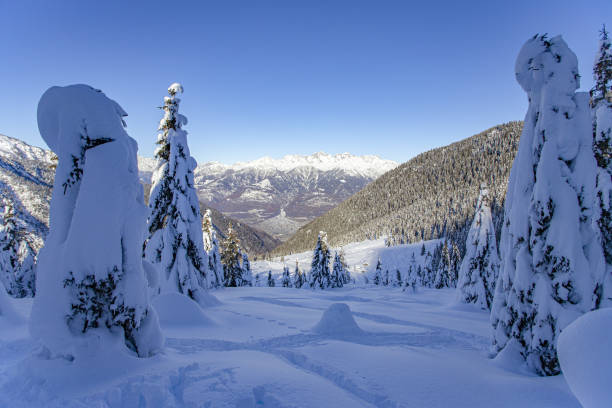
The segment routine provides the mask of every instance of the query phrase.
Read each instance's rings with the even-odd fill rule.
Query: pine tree
[[[275,281],[271,273],[271,271],[270,270],[268,274],[267,283],[268,287],[275,287]]]
[[[599,287],[602,294],[601,307],[609,307],[612,303],[612,95],[606,100],[603,95],[610,95],[612,84],[612,51],[608,34],[604,26],[601,32],[599,53],[594,68],[595,86],[592,91],[593,113],[594,122],[593,149],[597,165],[596,185],[595,212],[594,220],[599,240],[603,249],[606,265],[606,270]]]
[[[242,254],[242,259],[241,280],[241,286],[253,286],[252,280],[253,282],[251,267],[250,269],[250,264],[247,253],[246,252]]]
[[[596,109],[601,102],[612,102],[612,44],[604,24],[600,33],[599,49],[597,54],[593,71],[594,80],[595,84],[591,90],[591,104]]]
[[[510,175],[500,244],[502,264],[495,290],[491,315],[494,351],[518,352],[526,361],[529,367],[540,375],[554,375],[560,372],[556,349],[558,334],[578,316],[596,307],[599,301],[596,281],[604,267],[602,251],[593,228],[592,207],[594,202],[596,165],[592,149],[592,125],[590,116],[588,94],[576,93],[579,83],[577,58],[560,37],[533,36],[522,48],[516,61],[516,78],[528,95],[530,102],[516,158]]]
[[[338,252],[335,252],[331,276],[330,282],[331,281],[330,287],[335,288],[343,287],[345,280],[345,267]]]
[[[203,217],[203,222],[202,224],[204,248],[208,257],[209,282],[208,287],[219,287],[223,286],[223,267],[221,263],[221,258],[218,240],[217,239],[216,232],[212,223],[211,210],[207,209]]]
[[[314,250],[309,279],[310,288],[315,288],[324,289],[330,287],[331,283],[331,276],[329,268],[330,254],[326,239],[326,233],[322,231],[319,234],[316,246]]]
[[[261,285],[261,273],[257,273],[259,274],[256,274],[255,279],[255,285],[253,286],[257,287],[260,287]]]
[[[221,256],[221,260],[224,272],[224,286],[229,287],[237,287],[242,285],[242,267],[240,263],[242,257],[239,245],[239,241],[234,231],[231,222],[228,228],[226,240],[224,240]]]
[[[0,226],[0,279],[7,291],[11,296],[16,297],[19,291],[17,281],[17,275],[20,265],[18,254],[19,242],[17,236],[17,229],[15,221],[13,208],[10,203],[5,205]]]
[[[304,274],[300,269],[299,266],[297,259],[294,274],[294,287],[297,288],[301,288],[306,282],[306,278]]]
[[[451,274],[449,266],[450,266],[450,255],[447,241],[444,241],[441,248],[440,256],[433,285],[437,289],[445,287],[450,287],[450,282],[449,282]]]
[[[285,265],[283,269],[282,282],[281,280],[282,287],[286,287],[289,288],[293,287],[293,286],[290,274],[289,267]]]
[[[500,265],[497,249],[495,232],[491,215],[489,192],[486,185],[482,185],[476,211],[468,236],[466,244],[466,254],[461,264],[459,281],[457,286],[459,300],[466,303],[473,303],[484,309],[489,310],[492,303],[495,285]]]
[[[382,264],[380,258],[379,258],[377,262],[377,263],[373,280],[374,285],[379,286],[383,284],[382,268]]]
[[[197,164],[190,155],[187,143],[187,132],[181,128],[188,120],[178,112],[180,100],[176,95],[184,91],[180,84],[174,83],[168,89],[169,96],[164,98],[164,116],[160,122],[156,153],[157,163],[153,176],[149,206],[151,211],[148,221],[148,238],[145,243],[144,258],[154,265],[159,265],[162,274],[160,292],[176,292],[184,294],[198,302],[203,301],[208,283],[208,260],[204,250],[202,238],[202,223],[198,200],[193,181],[193,171]]]

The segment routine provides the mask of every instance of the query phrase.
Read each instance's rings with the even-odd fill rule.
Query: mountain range
[[[48,232],[49,210],[55,171],[54,155],[51,151],[30,145],[20,140],[0,134],[0,205],[11,203],[14,209],[16,221],[19,231],[36,252],[40,249]],[[243,248],[250,254],[263,254],[270,251],[281,242],[262,231],[257,230],[240,221],[226,216],[216,209],[211,207],[213,224],[220,239],[224,238],[231,223]],[[148,196],[149,185],[151,172],[155,162],[151,159],[139,158],[139,166],[144,166],[139,174],[144,185],[145,196]],[[202,211],[209,207],[201,204]]]
[[[198,165],[194,172],[196,189],[200,199],[205,205],[215,208],[227,215],[282,240],[289,238],[299,227],[330,210],[360,190],[366,185],[381,175],[397,166],[396,162],[382,159],[376,156],[355,156],[348,153],[332,155],[321,152],[310,155],[288,155],[280,159],[266,157],[251,161],[227,165],[216,162],[209,162]],[[155,164],[153,159],[139,158],[139,166],[143,182],[148,182]]]
[[[523,122],[509,122],[452,144],[425,152],[389,171],[328,212],[303,226],[288,240],[275,249],[273,255],[284,255],[313,249],[320,230],[326,232],[330,245],[339,246],[362,240],[386,237],[388,244],[417,242],[423,240],[446,237],[454,241],[463,253],[467,231],[473,217],[481,183],[487,183],[492,200],[493,219],[498,233],[503,219],[503,208],[509,175],[516,153]]]

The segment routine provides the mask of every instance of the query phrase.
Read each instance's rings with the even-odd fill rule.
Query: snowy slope
[[[166,345],[164,354],[148,359],[106,356],[90,361],[96,366],[75,366],[63,360],[45,360],[23,326],[0,319],[0,406],[21,407],[226,407],[430,407],[498,407],[579,408],[579,404],[572,395],[562,376],[543,378],[523,372],[520,367],[510,370],[502,368],[487,357],[489,329],[488,314],[465,306],[460,308],[449,306],[455,294],[448,290],[425,290],[416,294],[409,294],[398,289],[348,288],[324,291],[277,288],[229,288],[215,292],[223,304],[206,310],[190,324],[184,322],[172,325],[162,319]],[[360,330],[337,331],[314,330],[328,307],[339,302],[348,305]],[[27,315],[30,304],[26,301],[15,302],[22,314]],[[183,304],[174,304],[179,314],[195,312]],[[339,327],[351,327],[343,321],[336,321]]]
[[[49,204],[54,175],[52,167],[51,152],[37,147],[31,146],[19,140],[0,134],[0,195],[2,199],[12,202],[15,209],[18,226],[25,231],[26,238],[35,250],[39,250],[48,231],[47,225]]]

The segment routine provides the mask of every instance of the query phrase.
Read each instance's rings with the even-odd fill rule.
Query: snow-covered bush
[[[602,250],[592,225],[596,167],[592,149],[592,129],[588,94],[576,92],[579,82],[577,58],[560,36],[551,39],[538,35],[530,39],[522,48],[516,62],[516,79],[529,96],[529,106],[515,161],[511,172],[505,205],[505,215],[501,235],[500,249],[502,262],[493,302],[491,319],[493,327],[493,352],[500,352],[506,348],[518,350],[531,369],[542,375],[553,375],[559,373],[556,343],[559,333],[578,316],[596,307],[600,301],[596,283],[604,267]]]
[[[488,189],[482,185],[476,211],[468,236],[466,244],[466,253],[460,268],[457,290],[459,301],[467,303],[473,303],[486,310],[490,309],[493,298],[494,290],[500,263],[497,250],[496,239],[491,213]]]
[[[188,296],[200,304],[204,303],[207,296],[205,292],[208,285],[208,260],[204,249],[201,217],[198,200],[193,181],[193,172],[197,163],[190,155],[187,139],[187,132],[181,128],[187,123],[187,118],[178,112],[180,101],[178,94],[184,91],[180,84],[174,83],[168,89],[169,96],[164,98],[164,115],[159,124],[158,147],[155,152],[157,163],[153,173],[151,192],[149,201],[148,238],[145,243],[144,258],[151,263],[159,267],[161,271],[159,293],[177,292]]]
[[[44,248],[39,252],[36,288],[30,323],[31,335],[43,344],[52,355],[79,358],[78,350],[89,350],[92,344],[97,344],[104,350],[119,339],[140,357],[148,357],[161,349],[163,340],[156,313],[149,305],[145,273],[143,269],[142,248],[147,210],[144,204],[143,189],[139,182],[137,163],[137,144],[125,131],[123,118],[126,114],[121,107],[98,90],[86,85],[73,85],[65,87],[52,87],[43,94],[38,106],[38,125],[43,139],[59,157],[50,209],[50,230]]]
[[[274,277],[272,275],[271,271],[268,272],[267,282],[267,286],[270,287],[274,287],[276,286]]]
[[[305,273],[302,272],[299,267],[298,261],[296,259],[296,264],[295,268],[293,281],[294,283],[294,287],[297,288],[302,288],[306,282],[306,278]]]

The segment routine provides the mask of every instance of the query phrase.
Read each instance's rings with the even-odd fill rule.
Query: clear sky
[[[169,83],[181,82],[185,89],[180,110],[187,116],[191,154],[199,161],[231,162],[321,151],[332,153],[374,154],[401,162],[425,150],[457,141],[500,123],[523,118],[527,107],[526,96],[514,79],[514,60],[522,44],[535,33],[561,34],[579,59],[583,91],[592,87],[592,65],[597,46],[597,34],[603,22],[612,28],[612,0],[556,1],[458,1],[264,0],[186,1],[0,0],[0,84],[0,132],[43,147],[36,123],[36,106],[41,95],[49,86],[86,83],[102,90],[128,112],[128,133],[138,141],[141,155],[152,156],[162,101]]]

